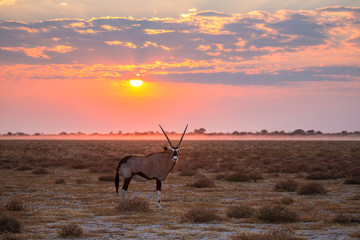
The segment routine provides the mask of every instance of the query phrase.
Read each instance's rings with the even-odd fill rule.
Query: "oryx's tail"
[[[116,173],[115,180],[116,193],[118,194],[119,183],[120,181],[119,170],[122,164],[126,163],[129,158],[131,158],[131,156],[126,156],[128,157],[125,157],[119,161],[119,163],[117,167]]]
[[[116,173],[115,180],[116,193],[118,194],[119,182],[120,181],[119,172],[120,164],[121,160],[118,165]]]

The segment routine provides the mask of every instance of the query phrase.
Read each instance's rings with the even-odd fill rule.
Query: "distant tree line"
[[[297,129],[291,132],[279,131],[273,131],[271,132],[265,129],[255,132],[237,131],[229,132],[223,133],[225,132],[212,132],[208,133],[205,128],[200,128],[186,134],[209,135],[320,135],[324,134],[339,135],[360,135],[360,131],[352,131],[354,132],[343,131],[335,133],[324,133],[320,131],[316,131],[312,129],[306,131],[302,129]],[[156,131],[137,132],[130,133],[123,133],[122,131],[105,133],[99,133],[95,132],[88,134],[82,132],[70,133],[63,131],[56,135],[63,135],[61,136],[72,135],[158,135],[163,133]],[[3,136],[29,136],[33,135],[37,136],[44,135],[44,133],[39,133],[29,134],[22,132],[17,132],[13,133],[9,131],[7,134],[3,134]],[[180,134],[173,131],[171,132],[167,132],[167,134]]]

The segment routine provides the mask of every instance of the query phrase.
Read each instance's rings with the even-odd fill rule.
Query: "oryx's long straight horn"
[[[167,139],[171,147],[174,148],[170,140],[167,135],[163,129],[159,123],[159,125],[160,127]]]
[[[187,129],[188,125],[189,124],[187,124],[182,136],[178,144],[177,148],[179,148],[183,138]]]

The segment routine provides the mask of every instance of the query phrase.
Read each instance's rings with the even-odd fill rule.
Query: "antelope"
[[[121,159],[118,164],[116,173],[115,180],[116,193],[118,194],[119,182],[119,170],[120,168],[124,181],[121,192],[121,196],[122,204],[125,205],[126,195],[130,181],[134,178],[137,182],[138,181],[156,180],[157,206],[158,209],[161,210],[160,201],[160,197],[162,181],[164,181],[169,173],[174,167],[178,160],[179,148],[188,126],[187,124],[186,127],[177,146],[175,148],[172,144],[170,140],[160,124],[159,125],[171,147],[171,150],[164,146],[164,152],[152,153],[146,156],[127,156]]]

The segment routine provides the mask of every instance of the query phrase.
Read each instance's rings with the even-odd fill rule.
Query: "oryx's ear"
[[[164,151],[168,151],[169,150],[165,145],[163,148]]]

